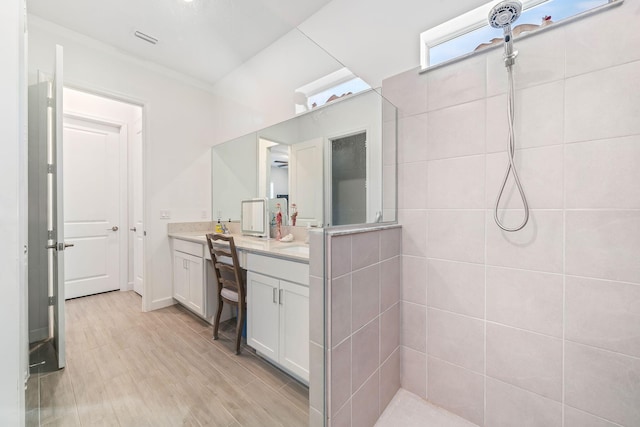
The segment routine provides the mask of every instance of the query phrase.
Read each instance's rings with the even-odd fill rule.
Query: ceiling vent
[[[139,31],[134,31],[134,35],[138,38],[154,45],[158,43],[158,39],[154,37]]]

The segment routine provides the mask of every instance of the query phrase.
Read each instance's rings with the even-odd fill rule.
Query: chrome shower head
[[[489,23],[493,28],[500,28],[504,30],[505,52],[504,58],[505,66],[509,67],[515,63],[515,58],[519,52],[513,50],[511,25],[519,18],[522,10],[522,4],[516,0],[507,0],[499,3],[491,9],[488,17]]]
[[[518,1],[508,0],[499,3],[493,7],[489,14],[489,24],[495,28],[503,28],[511,26],[520,16],[522,9],[522,4]]]

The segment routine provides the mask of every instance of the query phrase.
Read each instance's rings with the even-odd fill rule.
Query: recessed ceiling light
[[[188,3],[189,3],[193,1],[194,0],[183,0]]]

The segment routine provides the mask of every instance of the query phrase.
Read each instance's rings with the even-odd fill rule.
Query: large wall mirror
[[[286,225],[293,225],[291,215],[297,211],[295,226],[331,226],[396,221],[396,109],[375,91],[371,90],[359,94],[346,97],[254,133],[212,147],[212,212],[215,218],[226,220],[239,220],[241,200],[258,197],[278,201],[283,209]]]

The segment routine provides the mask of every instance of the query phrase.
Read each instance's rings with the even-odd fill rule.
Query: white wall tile
[[[351,308],[352,302],[352,274],[347,274],[331,281],[331,345],[335,346],[340,343],[352,333],[352,312]],[[322,344],[323,340],[315,342]]]
[[[427,206],[431,209],[454,209],[461,208],[480,209],[484,207],[485,155],[429,161],[427,169]]]
[[[398,172],[396,164],[389,166],[385,165],[383,168],[383,221],[387,222],[391,221],[395,221],[396,210],[398,206],[398,200],[397,196]]]
[[[358,331],[354,333],[351,339],[352,345],[351,374],[352,393],[359,389],[369,376],[373,374],[379,367],[379,350],[380,346],[379,341],[379,319],[377,318]]]
[[[640,371],[640,359],[630,357],[574,343],[568,341],[565,345],[565,400],[566,404],[620,424],[624,426],[635,426],[640,425]]]
[[[364,233],[357,233],[352,236],[352,252],[351,256],[352,262],[352,268],[354,271],[361,268],[367,267],[378,262],[380,258],[379,241],[379,232],[366,232]]]
[[[398,120],[398,163],[403,163],[421,161],[427,160],[428,116],[426,113],[418,115],[406,117]]]
[[[427,258],[407,256],[402,256],[402,268],[403,272],[402,277],[402,300],[422,305],[426,305],[427,301]]]
[[[487,267],[486,278],[486,315],[488,320],[507,325],[562,338],[563,324],[563,275],[494,267]]]
[[[383,82],[383,96],[398,108],[398,115],[401,117],[425,112],[427,107],[427,79],[418,73],[418,69],[416,68],[386,79]]]
[[[531,209],[563,209],[563,146],[558,146],[519,150],[515,154],[516,168],[529,205]],[[486,207],[493,210],[509,163],[506,151],[486,155]],[[523,204],[515,182],[511,171],[500,202],[500,209],[523,209]]]
[[[380,264],[380,312],[383,312],[400,300],[401,290],[403,282],[401,268],[401,256],[396,256],[396,257],[388,259]]]
[[[562,427],[562,408],[560,403],[522,389],[488,377],[486,384],[486,404],[485,425],[493,427]]]
[[[636,119],[640,116],[640,90],[630,90],[640,78],[640,61],[630,63],[567,79],[565,97],[565,142],[584,141],[630,135],[640,133],[640,120]]]
[[[508,233],[503,231],[495,224],[492,211],[487,211],[487,261],[489,265],[553,272],[562,272],[563,251],[563,211],[543,211],[531,210],[529,221],[525,228],[517,232]],[[522,219],[523,211],[518,210],[500,211],[499,216],[507,226],[513,226],[519,224]]]
[[[401,254],[402,236],[400,226],[395,228],[382,230],[379,232],[380,240],[380,260],[386,260],[390,258],[398,256]]]
[[[427,318],[426,307],[420,305],[404,302],[401,304],[401,344],[416,351],[424,353],[426,352],[426,348],[427,326],[426,327]]]
[[[397,350],[400,344],[400,332],[401,328],[400,303],[396,303],[394,306],[380,315],[380,362],[385,361],[393,352]]]
[[[428,347],[428,354],[443,360],[476,372],[482,373],[484,369],[484,322],[480,320],[462,316],[434,309],[428,309],[427,331]]]
[[[476,424],[482,425],[484,417],[484,376],[432,357],[428,357],[428,369],[430,373],[428,383],[428,390],[429,400],[435,404],[455,413]]]
[[[402,388],[423,398],[427,398],[426,384],[427,380],[427,369],[426,354],[416,351],[404,346],[401,346],[401,382]]]
[[[622,283],[568,276],[566,280],[566,339],[630,355],[640,357],[640,286]]]
[[[428,287],[427,300],[428,306],[474,317],[484,318],[485,282],[485,267],[482,265],[430,259],[428,263]]]
[[[565,405],[564,412],[564,427],[618,427],[620,426],[590,414]]]
[[[335,415],[338,410],[350,399],[351,395],[352,360],[351,347],[351,339],[349,338],[335,348],[330,351],[330,370],[329,374],[331,379],[330,390],[330,410],[332,415]]]
[[[324,296],[326,291],[324,285],[324,280],[314,276],[309,276],[309,295],[309,340],[318,344],[323,344],[324,342],[325,330],[324,332],[325,316],[324,312],[325,306],[325,301]]]
[[[566,207],[576,209],[598,208],[613,209],[640,209],[640,169],[637,164],[640,157],[640,135],[626,137],[571,144],[566,145],[565,158]]]
[[[433,210],[428,213],[428,229],[429,243],[427,251],[429,257],[443,259],[479,263],[484,261],[484,221],[485,211],[478,211]]]
[[[516,149],[563,144],[564,92],[564,79],[554,82],[517,90],[515,96],[515,121]],[[506,151],[508,140],[507,96],[504,94],[487,99],[487,125],[486,146],[487,152]]]
[[[399,206],[402,209],[427,209],[427,175],[428,164],[425,160],[424,162],[418,162],[401,164],[398,168],[399,172]]]
[[[379,315],[380,299],[380,271],[379,264],[371,266],[352,273],[351,290],[351,300],[352,330],[356,331]]]
[[[486,358],[486,374],[492,377],[533,392],[560,402],[562,398],[562,340],[542,335],[491,323],[487,323]]]
[[[640,59],[640,34],[637,30],[637,4],[633,1],[625,1],[621,6],[593,16],[586,19],[577,21],[566,27],[566,42],[567,46],[566,61],[567,75],[571,76],[609,67]]]
[[[486,67],[484,55],[478,55],[458,62],[455,67],[444,67],[433,70],[426,74],[429,97],[428,98],[428,110],[430,111],[479,99],[484,98],[486,93],[485,86]]]
[[[405,255],[420,256],[426,256],[427,238],[427,210],[401,210],[398,212],[399,222],[402,226],[402,253]]]
[[[439,159],[484,153],[485,117],[485,99],[475,101],[446,108],[429,113],[428,140],[429,141],[427,155],[429,160]]]
[[[516,89],[537,85],[563,79],[565,75],[565,46],[564,29],[561,27],[545,31],[534,36],[519,40],[518,38],[514,39],[514,49],[519,52],[513,70]],[[487,95],[491,96],[507,92],[507,71],[503,59],[503,49],[497,49],[486,54],[487,66]]]
[[[316,345],[315,343],[311,343],[309,357],[310,368],[309,391],[309,403],[310,407],[320,411],[323,409],[325,392],[324,381],[325,368],[324,363],[324,350],[322,345]]]
[[[366,382],[361,389],[355,392],[352,398],[352,427],[370,427],[374,425],[380,415],[379,398],[379,373],[377,370]]]
[[[397,348],[392,354],[380,367],[380,412],[382,413],[393,398],[400,388],[400,348]]]
[[[397,164],[398,146],[398,130],[399,122],[393,121],[383,121],[382,126],[382,142],[383,164],[385,166],[394,166]]]
[[[566,211],[566,274],[640,283],[640,263],[637,258],[640,251],[640,211]]]
[[[351,236],[332,236],[330,240],[329,256],[331,260],[331,278],[335,278],[345,274],[351,272],[352,268],[351,261],[351,251],[352,253],[351,245],[352,241]]]

